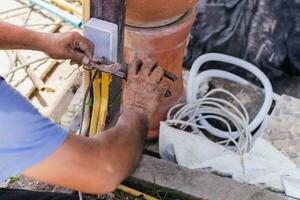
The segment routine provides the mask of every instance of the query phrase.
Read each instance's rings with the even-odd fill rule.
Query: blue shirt
[[[50,120],[43,116],[22,96],[18,92],[12,88],[0,77],[0,184],[6,179],[12,176],[20,174],[27,169],[43,160],[57,149],[65,140],[68,134],[66,130],[50,121]]]

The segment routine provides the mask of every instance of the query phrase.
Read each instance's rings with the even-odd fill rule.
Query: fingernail
[[[88,57],[84,56],[82,63],[85,65],[89,64],[90,61]]]
[[[165,94],[165,97],[171,97],[172,95],[172,94],[170,90],[167,90]]]

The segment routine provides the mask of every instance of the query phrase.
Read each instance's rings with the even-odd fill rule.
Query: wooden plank
[[[86,102],[84,103],[85,105],[85,109],[83,122],[81,135],[83,136],[87,136],[90,128],[91,114],[91,112],[89,102],[91,96],[92,95],[88,94]],[[82,14],[83,22],[86,22],[90,17],[90,0],[83,0],[82,3]],[[83,81],[84,91],[86,91],[91,80],[91,72],[85,70],[83,73]]]
[[[59,61],[55,60],[53,60],[46,68],[44,72],[41,74],[39,78],[43,81],[46,81],[47,78],[50,73],[56,68],[59,63]],[[37,88],[34,86],[32,86],[28,92],[27,92],[25,96],[29,99],[31,99],[32,98],[34,93],[35,93]]]
[[[245,184],[239,183],[229,178],[220,177],[215,175],[198,170],[193,170],[171,163],[167,161],[148,156],[144,156],[142,161],[138,168],[128,181],[135,181],[135,184],[139,181],[145,185],[147,182],[152,189],[154,184],[164,188],[169,188],[176,191],[190,195],[196,198],[214,200],[222,200],[226,199],[235,200],[251,200],[255,199],[264,200],[282,200],[286,198],[280,197],[269,191]]]
[[[124,42],[125,17],[126,5],[126,0],[109,0],[111,1],[103,0],[90,0],[90,17],[92,17],[107,21],[114,23],[118,25],[118,62],[123,62],[124,60],[123,56]],[[110,85],[109,92],[110,90],[109,98],[107,118],[106,124],[106,128],[112,127],[116,122],[120,112],[120,96],[122,83],[120,78],[112,77],[112,82]]]
[[[42,80],[36,75],[34,70],[29,66],[25,69],[25,70],[28,76],[32,82],[34,87],[39,91],[44,91],[46,90],[50,92],[54,92],[54,89],[51,88],[46,86]],[[28,61],[20,51],[17,51],[17,57],[19,61],[23,64],[27,63]]]
[[[61,119],[61,118],[66,111],[75,94],[74,90],[76,90],[80,87],[81,83],[81,78],[79,77],[72,77],[65,81],[64,80],[63,88],[59,91],[56,92],[55,97],[55,101],[52,102],[51,105],[45,115],[51,119]]]
[[[82,16],[83,22],[86,22],[90,17],[90,0],[83,0],[82,5]]]

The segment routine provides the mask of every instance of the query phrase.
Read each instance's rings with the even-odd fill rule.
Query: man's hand
[[[68,33],[60,33],[48,34],[44,37],[45,43],[46,45],[44,50],[47,55],[54,59],[69,59],[71,60],[71,64],[88,64],[92,58],[93,57],[94,49],[94,45],[88,40],[76,32],[70,32]]]
[[[0,49],[24,49],[42,51],[49,55],[52,59],[70,59],[72,64],[88,64],[93,55],[94,51],[94,45],[78,33],[77,32],[61,33],[53,33],[53,34],[38,32],[23,28],[3,22],[0,22]]]
[[[163,80],[164,74],[164,70],[154,61],[150,59],[143,63],[140,59],[135,58],[128,68],[128,80],[125,88],[124,95],[124,109],[130,111],[132,110],[137,112],[148,120],[150,119],[152,115],[157,109],[161,100],[164,96],[169,87],[168,81]]]

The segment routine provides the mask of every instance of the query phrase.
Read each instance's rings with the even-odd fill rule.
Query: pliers
[[[85,68],[89,70],[93,70],[94,69],[100,72],[108,73],[108,74],[116,76],[124,80],[127,80],[128,68],[128,64],[124,63],[116,63],[107,59],[104,57],[101,58],[90,62]],[[174,74],[165,70],[164,75],[165,77],[174,82],[177,80],[177,76]],[[165,97],[170,97],[171,95],[171,91],[168,90],[165,95]]]

